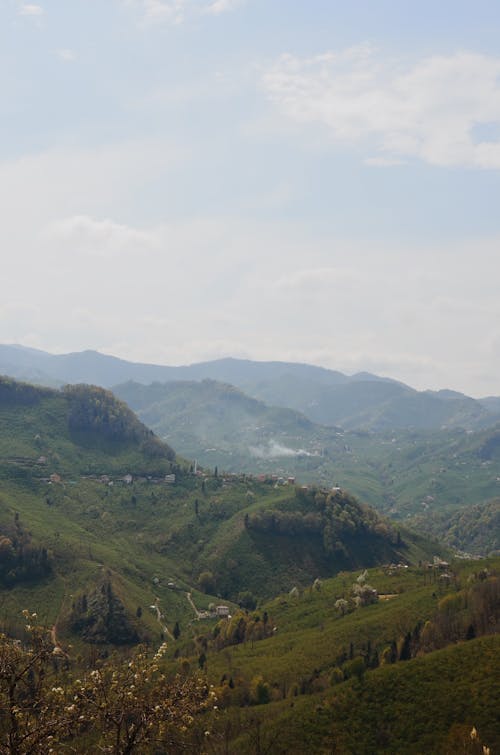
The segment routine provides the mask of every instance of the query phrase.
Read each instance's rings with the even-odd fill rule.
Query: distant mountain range
[[[56,386],[68,383],[89,383],[108,388],[131,380],[146,385],[156,382],[216,380],[235,386],[252,397],[274,406],[290,408],[302,413],[313,422],[331,426],[376,431],[395,429],[435,429],[445,427],[462,427],[468,429],[487,427],[500,419],[500,398],[492,397],[476,400],[454,391],[417,391],[397,381],[363,372],[348,377],[340,372],[305,364],[278,362],[261,362],[229,358],[177,367],[135,363],[92,351],[87,351],[58,355],[17,345],[1,345],[0,350],[0,373],[39,384]]]

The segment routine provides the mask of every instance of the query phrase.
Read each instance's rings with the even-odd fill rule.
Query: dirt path
[[[157,598],[154,605],[152,608],[156,611],[157,620],[161,627],[165,635],[169,637],[173,642],[175,639],[170,631],[167,626],[163,623],[164,617],[160,610],[159,603],[159,599]]]
[[[194,612],[197,619],[199,620],[202,616],[203,615],[199,612],[194,603],[190,592],[186,592],[186,597],[190,605]]]

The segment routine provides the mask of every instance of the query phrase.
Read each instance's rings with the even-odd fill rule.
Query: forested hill
[[[133,471],[167,473],[175,459],[174,451],[141,422],[128,407],[107,390],[94,386],[67,386],[60,390],[36,387],[0,376],[0,466],[6,476],[36,473],[39,477],[46,471],[52,473],[127,472]]]

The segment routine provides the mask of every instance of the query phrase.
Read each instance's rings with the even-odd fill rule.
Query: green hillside
[[[0,377],[0,473],[5,477],[40,477],[43,470],[47,473],[100,473],[155,472],[159,474],[169,471],[176,455],[171,448],[140,422],[126,405],[115,398],[109,391],[93,386],[69,386],[61,390],[44,389]]]
[[[414,561],[432,553],[436,547],[386,523],[375,512],[340,490],[303,489],[268,478],[262,482],[247,476],[197,474],[134,416],[127,406],[102,389],[85,386],[66,387],[61,391],[37,388],[5,379],[0,382],[0,523],[3,546],[0,553],[0,576],[8,589],[0,613],[6,625],[15,621],[16,606],[39,610],[64,633],[98,641],[114,641],[114,634],[136,638],[156,636],[179,621],[184,625],[194,614],[185,593],[198,594],[199,609],[220,597],[235,603],[243,592],[258,600],[308,583],[319,576],[329,577],[340,569],[361,567],[392,560]],[[111,625],[104,631],[98,620],[104,616]],[[121,622],[122,614],[128,617],[127,632]]]
[[[498,724],[500,597],[499,560],[480,565],[455,563],[447,573],[427,568],[371,570],[365,575],[344,572],[335,579],[312,585],[301,594],[292,594],[262,605],[256,613],[238,614],[196,641],[204,647],[208,677],[213,681],[223,714],[214,723],[221,739],[226,739],[230,752],[254,753],[258,737],[262,751],[337,753],[473,753],[470,732],[475,726],[492,753],[498,752],[500,731]],[[352,608],[352,594],[361,584],[378,592],[378,599]]]
[[[412,522],[416,529],[438,539],[451,547],[473,553],[493,554],[498,555],[500,551],[500,502],[498,498],[484,503],[462,508],[452,515],[446,514],[436,514],[431,517],[425,515],[417,517]]]
[[[158,716],[163,709],[150,695],[162,685],[162,699],[168,699],[168,717],[182,704],[189,715],[178,717],[171,752],[332,752],[445,752],[475,725],[487,746],[498,747],[496,708],[499,611],[498,560],[445,563],[439,557],[450,557],[439,545],[386,520],[343,489],[296,485],[276,478],[201,471],[179,458],[108,391],[87,386],[42,389],[5,379],[0,382],[0,629],[21,644],[0,636],[0,653],[21,665],[32,628],[26,628],[26,618],[32,611],[47,629],[34,632],[45,649],[36,655],[39,672],[26,676],[14,699],[8,698],[8,673],[0,671],[0,694],[10,717],[0,717],[0,732],[18,737],[13,715],[29,715],[34,751],[49,752],[45,737],[58,710],[54,696],[61,695],[68,715],[57,734],[60,751],[91,751],[116,733],[112,752],[155,752],[152,735],[133,747],[120,739],[132,736],[137,721],[149,720],[163,743],[170,736]],[[490,458],[497,452],[492,435],[474,437],[474,448]],[[95,729],[86,723],[95,699],[102,699]],[[39,696],[41,708],[22,707]],[[126,729],[112,729],[122,714]],[[134,651],[141,642],[148,650],[142,656]],[[206,700],[216,701],[218,710],[211,712]]]
[[[496,427],[473,431],[458,428],[432,431],[401,430],[382,433],[345,431],[316,424],[294,411],[272,407],[249,397],[237,389],[214,381],[183,382],[145,386],[130,382],[116,388],[118,395],[137,411],[142,419],[183,454],[208,466],[257,474],[276,474],[283,477],[294,476],[302,483],[316,483],[325,486],[340,485],[391,517],[424,527],[426,531],[444,536],[446,531],[438,526],[471,506],[496,498],[500,491],[500,470],[498,432]],[[469,539],[464,529],[458,528],[450,539],[456,547],[484,555],[496,549],[495,528],[485,531],[483,538]],[[390,384],[372,383],[386,390]]]

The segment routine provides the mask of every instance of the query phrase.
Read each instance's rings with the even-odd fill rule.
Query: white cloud
[[[406,161],[400,159],[383,157],[384,156],[375,157],[367,158],[364,161],[366,165],[377,167],[391,167],[406,164]]]
[[[300,58],[284,54],[263,77],[263,84],[270,98],[292,119],[301,123],[316,123],[326,127],[332,138],[338,142],[359,143],[376,155],[367,159],[370,165],[388,165],[405,159],[416,158],[437,166],[460,166],[500,169],[500,140],[477,137],[477,125],[500,125],[500,58],[469,52],[424,58],[411,67],[384,58],[371,48],[363,46],[336,53],[331,52],[311,58]]]
[[[174,25],[183,23],[187,18],[200,14],[204,14],[219,15],[226,12],[232,11],[241,6],[247,0],[123,0],[127,5],[131,5],[139,8],[143,16],[144,21],[148,23],[165,23]]]
[[[157,21],[167,22],[175,24],[181,23],[184,19],[187,4],[185,0],[142,0],[143,11],[146,20],[154,22]]]
[[[41,5],[33,4],[22,4],[19,9],[19,14],[24,16],[39,17],[44,14],[44,10]]]
[[[278,290],[295,294],[299,293],[305,293],[315,295],[320,289],[333,291],[336,287],[348,284],[356,284],[364,277],[363,272],[359,270],[342,267],[319,267],[321,268],[301,269],[287,274],[277,279],[273,284]]]
[[[64,148],[47,150],[38,154],[27,155],[15,160],[0,162],[0,201],[4,214],[15,227],[11,232],[20,233],[35,232],[54,220],[75,215],[108,216],[114,213],[117,205],[125,206],[142,186],[154,177],[158,179],[187,156],[181,146],[176,147],[161,140],[129,141],[86,149],[73,150]],[[29,213],[30,229],[25,227],[24,219],[25,213]]]
[[[210,2],[206,8],[206,12],[211,14],[218,15],[222,13],[234,10],[239,7],[243,4],[244,0],[215,0],[212,2]]]
[[[55,54],[62,60],[66,62],[71,62],[76,60],[76,55],[74,51],[68,48],[63,48],[55,51]]]
[[[154,234],[141,231],[131,227],[108,220],[98,220],[86,215],[72,217],[57,221],[49,225],[44,234],[48,241],[57,243],[72,255],[75,251],[96,256],[122,256],[128,252],[139,253],[145,250],[154,248],[155,242]]]

